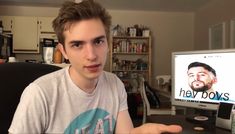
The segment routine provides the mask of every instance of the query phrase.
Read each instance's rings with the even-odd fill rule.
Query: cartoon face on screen
[[[188,77],[188,83],[192,90],[200,92],[209,92],[213,91],[212,86],[217,82],[216,73],[214,69],[208,65],[204,63],[198,62],[194,62],[190,64],[189,64],[187,73]]]

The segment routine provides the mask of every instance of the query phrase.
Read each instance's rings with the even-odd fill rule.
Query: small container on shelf
[[[8,62],[16,62],[16,58],[14,57],[9,57],[8,60]]]
[[[116,74],[121,80],[130,81],[136,78],[136,76],[143,75],[150,84],[151,84],[151,56],[151,37],[144,37],[141,35],[136,36],[132,36],[128,35],[130,36],[113,36],[111,41],[112,47],[111,45],[110,64],[110,71]]]
[[[55,49],[53,61],[54,63],[58,64],[62,63],[62,54],[59,49],[57,45],[57,47]]]

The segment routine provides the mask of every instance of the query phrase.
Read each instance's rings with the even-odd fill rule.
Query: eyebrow
[[[70,44],[82,44],[86,42],[87,41],[77,40],[73,40],[68,43]],[[91,38],[91,42],[93,42],[107,37],[105,35],[101,35],[101,36],[96,37],[92,39]]]
[[[191,75],[195,74],[193,73],[187,73],[188,76]]]
[[[197,72],[197,74],[208,74],[206,72],[200,71],[201,72]],[[195,74],[193,72],[189,72],[191,73],[187,73],[188,75]]]
[[[102,35],[97,37],[93,39],[92,38],[92,42],[102,39],[106,38],[106,36]]]

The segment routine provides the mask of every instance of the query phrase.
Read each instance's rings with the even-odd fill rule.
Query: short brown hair
[[[105,28],[107,38],[109,38],[110,29],[111,23],[111,17],[107,11],[98,3],[93,1],[94,0],[83,0],[83,1],[79,3],[71,2],[73,1],[68,1],[64,2],[64,3],[59,11],[59,12],[58,16],[54,19],[52,23],[53,27],[58,39],[59,43],[63,44],[64,46],[65,38],[63,32],[69,28],[73,23],[83,20],[89,20],[87,19],[97,18],[101,20]]]

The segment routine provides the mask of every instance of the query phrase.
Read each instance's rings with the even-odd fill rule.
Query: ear
[[[212,80],[212,81],[214,84],[217,83],[217,77],[211,72],[209,72],[209,75]]]
[[[64,47],[64,46],[60,43],[59,42],[57,46],[60,51],[65,59],[68,59],[68,57]]]
[[[217,83],[217,77],[214,77],[213,79],[213,83]]]

